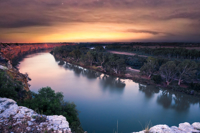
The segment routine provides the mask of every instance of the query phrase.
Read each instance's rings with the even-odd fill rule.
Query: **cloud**
[[[71,29],[72,24],[76,31],[87,32],[89,28],[94,31],[99,29],[95,28],[91,29],[91,25],[95,25],[97,23],[102,25],[106,25],[112,31],[128,33],[144,33],[156,36],[164,36],[166,40],[175,35],[179,38],[192,38],[193,35],[199,35],[199,31],[195,29],[200,29],[200,7],[199,9],[200,1],[198,0],[152,0],[81,0],[30,0],[0,0],[0,28],[4,29],[0,34],[9,33],[13,31],[12,29],[17,29],[16,32],[21,32],[19,31],[26,27],[26,32],[33,33],[37,33],[38,30],[42,30],[42,33],[48,32],[51,30],[53,32],[58,32],[54,29],[58,28],[62,29],[62,27],[67,29]],[[119,23],[121,27],[114,27],[112,26]],[[45,30],[40,27],[48,28],[49,30]],[[86,26],[80,28],[80,24]],[[86,31],[82,31],[83,28]]]
[[[0,22],[0,28],[20,28],[25,27],[40,26],[50,26],[51,25],[50,22],[46,21],[42,21],[32,20],[19,20],[17,21],[16,21],[12,22],[14,21],[6,22]]]

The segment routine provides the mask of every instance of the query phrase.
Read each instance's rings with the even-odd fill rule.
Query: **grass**
[[[145,124],[145,126],[144,128],[140,122],[139,122],[142,127],[142,128],[145,133],[151,133],[150,130],[150,129],[152,126],[152,124],[150,120],[149,122]]]

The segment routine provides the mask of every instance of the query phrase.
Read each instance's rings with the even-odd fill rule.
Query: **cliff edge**
[[[51,133],[71,133],[71,129],[69,128],[69,124],[65,117],[61,115],[60,116],[56,115],[50,116],[42,115],[37,113],[31,109],[27,108],[28,107],[18,106],[17,104],[14,100],[6,98],[0,98],[0,131],[4,132],[2,133],[19,132],[29,132],[36,133],[40,132]]]
[[[154,126],[149,129],[147,129],[143,131],[137,132],[132,132],[135,133],[200,133],[200,123],[198,122],[196,122],[191,125],[187,122],[183,123],[181,123],[180,122],[179,127],[174,126],[170,127],[166,125],[158,125]]]

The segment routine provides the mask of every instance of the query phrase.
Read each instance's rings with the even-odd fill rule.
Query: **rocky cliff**
[[[18,106],[14,100],[6,98],[0,98],[0,132],[6,133],[15,132],[13,133],[24,132],[29,132],[36,133],[40,132],[53,133],[71,133],[71,129],[69,128],[69,124],[65,117],[61,115],[60,116],[56,115],[50,116],[42,115],[37,113],[33,110],[22,106]]]
[[[23,54],[24,52],[31,51],[29,52],[43,49],[51,49],[55,47],[58,47],[66,45],[76,45],[74,44],[60,43],[56,44],[52,43],[48,44],[45,44],[41,43],[43,44],[0,44],[0,47],[1,51],[0,51],[6,58],[10,60],[17,56],[19,55],[17,54]]]
[[[179,124],[179,127],[174,126],[170,127],[166,125],[158,125],[154,126],[149,129],[147,129],[143,131],[137,132],[132,132],[135,133],[200,133],[200,123],[198,122],[196,122],[191,125],[187,122]]]
[[[23,55],[24,53],[41,50],[47,49],[51,49],[55,47],[58,47],[66,45],[76,45],[74,44],[60,43],[56,44],[52,43],[48,44],[44,44],[43,43],[39,44],[0,44],[0,69],[6,68],[4,70],[15,80],[20,81],[22,82],[24,90],[29,91],[29,87],[28,80],[30,79],[27,74],[23,74],[18,71],[17,69],[12,66],[12,59],[14,59],[19,56]]]

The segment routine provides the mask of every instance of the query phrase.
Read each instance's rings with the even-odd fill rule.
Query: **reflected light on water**
[[[119,123],[119,132],[129,132],[143,130],[141,123],[144,127],[147,122],[151,121],[152,125],[161,124],[166,124],[170,126],[178,126],[179,123],[187,121],[191,123],[200,120],[200,99],[198,98],[180,93],[167,90],[153,86],[148,86],[133,82],[132,80],[122,79],[97,72],[67,63],[59,65],[59,60],[55,59],[51,54],[45,52],[38,54],[34,54],[25,58],[21,62],[19,66],[20,72],[25,73],[27,72],[32,80],[29,82],[31,91],[37,92],[39,88],[49,86],[57,92],[63,92],[65,100],[74,102],[77,105],[77,109],[81,112],[79,116],[83,129],[90,133],[95,131],[97,133],[108,132],[112,132],[116,125],[117,119]]]

